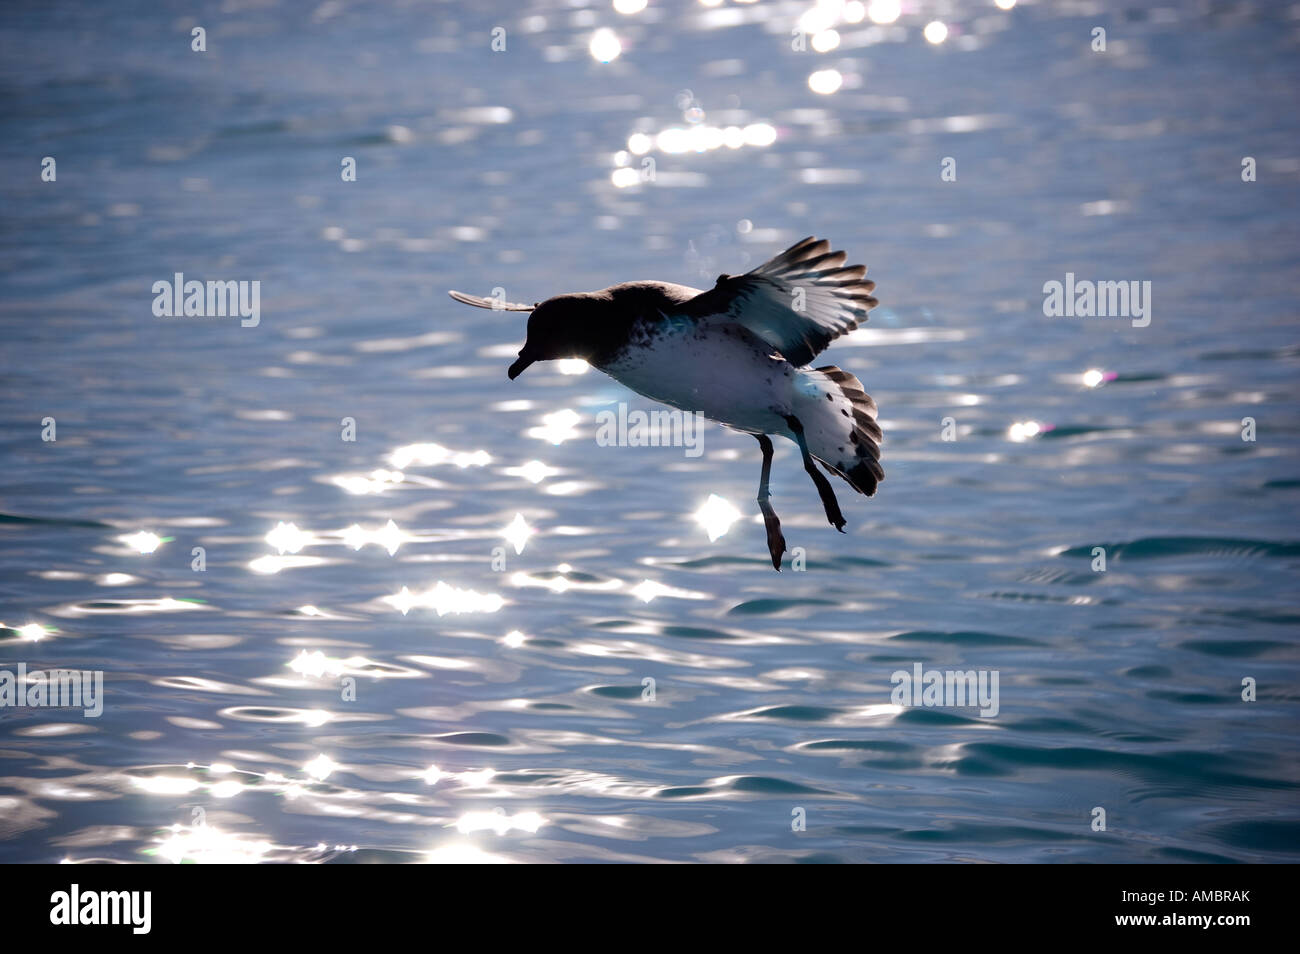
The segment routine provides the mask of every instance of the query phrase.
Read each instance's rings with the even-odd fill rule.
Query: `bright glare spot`
[[[502,641],[508,648],[519,648],[526,644],[526,636],[518,630],[513,630],[504,637]]]
[[[406,615],[413,608],[432,608],[440,615],[479,612],[497,612],[504,606],[505,600],[497,594],[481,594],[472,590],[462,590],[439,580],[435,587],[422,593],[412,593],[405,585],[398,594],[384,597],[384,601]]]
[[[288,556],[265,555],[248,562],[249,569],[260,574],[275,574],[286,568],[320,565],[323,561],[317,558]]]
[[[155,551],[162,541],[158,536],[150,532],[141,531],[134,534],[119,537],[118,539],[141,554],[148,554]]]
[[[648,0],[613,0],[613,7],[617,13],[628,15],[632,15],[641,12],[646,8]]]
[[[435,785],[444,775],[437,765],[432,765],[418,776],[428,785]]]
[[[320,727],[330,721],[334,717],[327,710],[315,709],[303,711],[300,716],[302,723],[310,727]]]
[[[826,5],[819,4],[803,14],[798,21],[798,29],[805,34],[816,34],[833,26],[835,16],[834,12]]]
[[[553,576],[544,580],[535,580],[526,573],[515,573],[509,580],[516,586],[544,586],[553,593],[567,593],[568,589],[573,583],[562,576]],[[618,580],[614,580],[614,585],[607,589],[616,589]]]
[[[901,3],[897,0],[871,0],[867,8],[867,14],[875,24],[891,24],[897,20],[901,12]]]
[[[521,553],[527,541],[536,531],[527,524],[523,515],[517,512],[512,522],[501,531],[501,535],[514,546],[517,555]]]
[[[244,787],[240,782],[233,780],[225,780],[214,785],[210,789],[210,794],[216,798],[228,798],[233,797],[243,791]]]
[[[319,650],[309,653],[305,650],[301,650],[298,656],[287,664],[289,668],[301,675],[318,678],[328,673],[332,676],[339,676],[346,668],[342,660],[327,657]]]
[[[808,79],[808,85],[811,90],[822,95],[827,95],[835,93],[842,86],[843,78],[839,71],[831,69],[813,72]]]
[[[948,28],[943,22],[935,20],[927,24],[923,32],[925,39],[930,43],[935,45],[942,44],[948,36]]]
[[[594,33],[589,45],[589,51],[593,58],[600,62],[607,63],[615,59],[620,55],[622,48],[620,41],[613,31],[607,28],[601,28]]]
[[[315,778],[322,781],[340,767],[326,755],[322,754],[303,766],[303,771]]]
[[[698,125],[692,128],[688,134],[691,149],[696,152],[704,152],[719,148],[724,144],[725,138],[723,131],[717,127],[713,126]]]
[[[998,8],[1004,10],[1011,10],[1016,4],[1016,0],[995,0],[995,3]]]
[[[396,468],[403,469],[412,465],[429,466],[451,463],[463,469],[469,466],[483,466],[490,462],[491,458],[485,451],[479,450],[472,452],[452,452],[447,448],[435,443],[418,443],[397,448],[389,455],[389,462]],[[401,481],[402,475],[396,474],[394,479]],[[387,473],[378,470],[376,474]]]
[[[664,593],[669,592],[669,588],[657,582],[649,580],[644,580],[630,591],[643,602],[648,603],[658,596]]]
[[[705,529],[711,542],[726,534],[733,523],[743,515],[728,501],[711,493],[706,502],[693,515],[694,519]]]
[[[1100,385],[1105,379],[1105,375],[1100,369],[1090,369],[1083,374],[1082,379],[1083,385],[1089,388],[1094,388]]]
[[[466,772],[462,773],[458,776],[458,780],[466,787],[473,788],[481,788],[486,786],[496,774],[495,770],[490,768],[486,768],[475,772]]]
[[[487,852],[468,842],[457,842],[442,845],[427,852],[426,861],[433,864],[506,864],[509,860]]]
[[[46,636],[48,632],[46,628],[42,624],[36,623],[30,623],[16,629],[23,639],[30,641],[38,641]]]
[[[673,154],[686,152],[689,147],[689,135],[686,130],[675,127],[662,130],[656,138],[656,144],[659,150],[663,152]]]
[[[817,52],[827,52],[836,48],[840,45],[840,36],[838,32],[832,29],[828,29],[820,32],[814,35],[811,42],[813,49]]]
[[[529,436],[540,438],[556,445],[579,435],[575,426],[581,419],[580,415],[570,409],[565,409],[543,416],[541,426],[529,430]]]
[[[744,128],[733,126],[723,128],[701,123],[688,128],[672,127],[662,130],[653,139],[647,135],[638,141],[636,136],[629,138],[629,147],[638,153],[650,151],[652,147],[666,154],[701,153],[718,149],[725,146],[731,149],[738,149],[745,145],[758,146],[770,146],[776,139],[776,131],[771,125],[764,123],[753,124]],[[623,170],[616,170],[612,177],[616,185],[633,184],[631,176],[618,174]],[[627,172],[635,171],[629,166]]]
[[[656,144],[661,151],[672,154],[684,153],[691,149],[691,135],[688,130],[678,127],[671,127],[660,132],[656,138]]]
[[[517,830],[535,833],[544,823],[544,819],[535,812],[525,812],[513,816],[507,815],[503,808],[492,811],[473,811],[465,813],[456,823],[457,830],[463,835],[483,830],[493,830],[498,836],[502,836],[513,830]]]
[[[756,146],[768,146],[774,143],[777,137],[777,130],[767,123],[758,123],[744,127],[743,132],[744,141],[749,145]]]
[[[1042,426],[1038,421],[1014,422],[1008,430],[1008,436],[1010,440],[1017,442],[1024,442],[1038,435],[1042,430]]]
[[[279,522],[275,528],[266,534],[265,539],[266,543],[275,548],[282,556],[285,552],[298,553],[307,544],[312,542],[311,534],[302,532],[292,523]]]
[[[187,794],[197,789],[200,783],[194,779],[185,777],[158,776],[145,778],[137,778],[133,780],[136,786],[151,794],[164,795],[178,795]]]
[[[638,170],[631,167],[623,167],[614,170],[611,174],[611,183],[617,188],[628,188],[638,185],[641,180]],[[583,359],[564,359],[565,362],[578,361]],[[582,373],[580,372],[566,372],[561,367],[561,373]]]
[[[187,862],[201,864],[250,864],[260,862],[273,846],[265,841],[244,841],[239,835],[225,833],[210,825],[196,825],[188,828],[174,826],[170,835],[158,848],[159,855],[174,863]]]
[[[392,555],[398,550],[407,537],[390,518],[384,527],[376,530],[366,531],[356,524],[349,527],[343,532],[344,543],[356,551],[368,543],[378,544],[383,547]]]
[[[560,472],[537,460],[532,460],[520,467],[507,469],[508,474],[520,476],[532,483],[537,484],[547,477]]]
[[[376,469],[369,477],[357,475],[342,475],[334,478],[334,482],[349,493],[357,495],[379,493],[391,486],[400,483],[404,480],[404,475],[399,471],[390,471],[382,469]]]
[[[627,145],[628,151],[636,155],[643,155],[649,152],[653,145],[653,141],[651,137],[642,133],[635,133],[628,138]]]
[[[862,21],[866,14],[866,5],[858,0],[851,0],[851,2],[846,3],[843,12],[843,19],[848,23],[858,23]]]
[[[385,598],[386,602],[398,609],[404,616],[408,614],[409,610],[419,605],[418,598],[410,592],[409,588],[404,586],[398,594],[392,595]]]

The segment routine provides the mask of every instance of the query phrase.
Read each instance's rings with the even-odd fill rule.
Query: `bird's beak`
[[[535,359],[521,352],[519,358],[512,364],[508,370],[508,375],[511,380],[515,379],[528,367],[535,361]]]

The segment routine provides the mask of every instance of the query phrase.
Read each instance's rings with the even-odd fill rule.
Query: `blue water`
[[[837,50],[795,52],[790,32],[812,3],[658,3],[635,15],[571,0],[525,4],[41,4],[0,10],[0,304],[4,338],[0,403],[0,668],[102,670],[104,710],[0,708],[0,861],[1294,861],[1300,858],[1297,609],[1300,120],[1295,109],[1300,24],[1282,3],[1140,5],[911,3],[893,27],[839,22]],[[708,286],[815,232],[870,266],[881,303],[868,326],[821,356],[857,374],[880,406],[887,480],[870,501],[839,484],[848,534],[830,529],[791,444],[779,443],[772,499],[806,568],[772,572],[756,507],[757,444],[710,425],[698,458],[677,447],[600,447],[595,414],[653,406],[602,376],[539,365],[507,382],[525,318],[455,305],[446,289],[527,301],[644,277]],[[179,271],[193,279],[261,281],[261,319],[154,317],[152,285]],[[997,672],[1000,711],[893,705],[891,674],[914,667]],[[1151,319],[1045,317],[1044,283],[1077,279],[1151,282]],[[658,132],[700,126],[751,128],[756,145],[665,153]],[[649,135],[654,181],[613,182],[634,133]],[[712,494],[744,514],[715,541],[692,516]],[[587,47],[596,28],[614,29],[623,55],[599,64]],[[518,513],[534,531],[519,554],[501,535]],[[398,549],[354,536],[394,522]],[[834,69],[842,87],[819,95],[808,74]],[[577,415],[570,435],[545,430],[548,414]],[[937,15],[950,27],[942,45],[920,35]],[[192,26],[206,28],[206,53],[190,50]]]

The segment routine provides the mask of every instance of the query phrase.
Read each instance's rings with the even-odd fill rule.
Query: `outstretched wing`
[[[481,308],[504,311],[522,311],[531,312],[537,306],[528,304],[505,302],[498,299],[470,295],[450,289],[449,294],[453,299],[465,304]]]
[[[719,319],[740,324],[761,337],[796,366],[806,365],[834,339],[858,327],[878,301],[870,294],[876,283],[865,279],[866,266],[844,266],[846,253],[831,251],[828,241],[808,237],[754,270],[740,276],[721,276],[715,287],[684,304],[684,313],[700,321]]]

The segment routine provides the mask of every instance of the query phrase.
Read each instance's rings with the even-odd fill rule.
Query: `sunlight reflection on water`
[[[7,178],[5,211],[30,244],[6,275],[6,468],[0,668],[104,670],[104,715],[6,708],[0,854],[5,860],[241,862],[659,860],[1277,861],[1296,857],[1294,700],[1269,688],[1294,684],[1295,454],[1294,214],[1300,169],[1288,84],[1257,84],[1243,61],[1287,76],[1289,28],[1266,8],[1081,11],[1066,4],[698,3],[680,9],[622,0],[595,6],[467,7],[454,21],[395,8],[382,19],[348,9],[305,33],[291,11],[255,5],[231,11],[220,73],[140,47],[84,48],[76,67],[31,61],[19,26],[7,71],[29,115],[8,118],[10,159],[36,131],[52,153],[98,156],[95,172],[35,193],[27,173]],[[887,480],[872,500],[842,491],[848,534],[829,529],[792,444],[779,441],[771,489],[807,568],[771,570],[755,505],[759,459],[752,439],[709,427],[698,459],[675,447],[604,447],[593,438],[592,411],[635,398],[577,360],[506,381],[527,318],[448,305],[445,288],[502,289],[512,302],[645,277],[709,286],[814,230],[871,267],[883,305],[822,357],[859,375],[880,406]],[[151,320],[141,288],[180,269],[265,282],[262,324]],[[1159,283],[1150,329],[1043,317],[1040,289],[1069,270]],[[1002,715],[893,705],[889,676],[912,664],[1003,673]],[[1138,840],[1096,836],[1085,823],[1094,804],[1120,805]],[[1089,47],[1093,19],[1125,25],[1104,56]],[[158,99],[209,104],[156,123]],[[1260,699],[1242,716],[1237,681],[1258,678]],[[1237,181],[1242,150],[1259,154],[1259,181]],[[58,441],[28,439],[43,416],[58,415]],[[499,21],[510,37],[501,54],[480,42]],[[358,159],[356,183],[337,180],[339,156]],[[792,832],[791,809],[807,810],[809,829]],[[1215,274],[1214,297],[1188,275]]]

